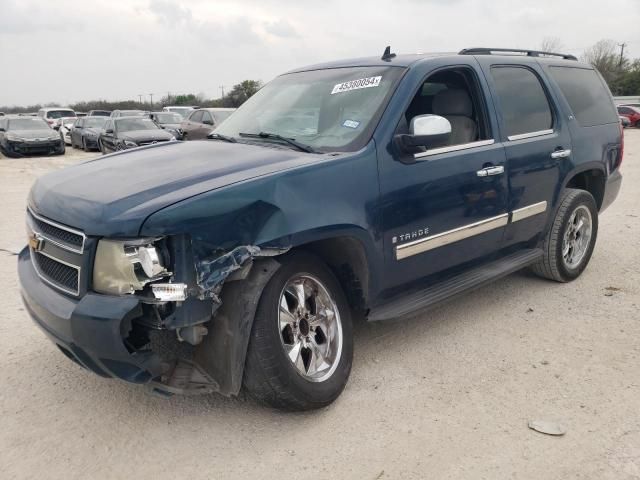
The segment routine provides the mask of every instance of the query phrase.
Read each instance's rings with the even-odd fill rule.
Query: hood
[[[56,131],[48,128],[42,128],[44,129],[32,130],[12,130],[6,133],[22,138],[27,139],[47,139],[54,136],[54,135],[58,135]]]
[[[171,134],[161,129],[154,129],[152,130],[148,130],[130,131],[119,133],[118,136],[120,139],[124,139],[129,140],[136,142],[143,142],[157,140],[169,140],[172,136]]]
[[[102,157],[52,172],[39,178],[32,187],[29,197],[29,205],[36,213],[68,226],[80,229],[89,235],[126,237],[137,236],[143,222],[148,216],[165,207],[195,195],[249,179],[320,161],[323,157],[316,154],[308,154],[286,149],[208,140],[210,141],[171,142],[140,148]]]

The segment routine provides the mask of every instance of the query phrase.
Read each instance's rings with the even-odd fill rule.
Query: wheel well
[[[603,173],[598,170],[588,170],[577,174],[567,183],[566,187],[579,189],[587,191],[594,197],[599,211],[603,201],[605,186],[605,179]]]
[[[368,304],[369,278],[369,268],[364,247],[360,241],[352,237],[343,236],[312,242],[296,247],[313,253],[321,258],[331,269],[338,279],[344,291],[350,306],[356,314],[364,314]]]

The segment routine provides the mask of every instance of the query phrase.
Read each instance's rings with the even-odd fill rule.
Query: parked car
[[[71,145],[71,130],[73,126],[77,119],[77,117],[62,117],[57,120],[54,124],[53,129],[59,132],[64,141],[66,145]]]
[[[631,122],[629,118],[621,115],[619,115],[619,119],[621,124],[623,127],[624,128],[631,126]]]
[[[45,120],[49,125],[49,126],[53,127],[58,119],[65,117],[76,117],[75,113],[72,109],[55,107],[56,108],[43,108],[38,111],[37,115]]]
[[[190,112],[200,107],[194,106],[165,106],[162,110],[166,112],[170,112],[179,114],[182,118],[186,118]]]
[[[99,116],[107,117],[111,116],[111,113],[113,112],[106,110],[90,110],[87,116],[94,116],[92,117]]]
[[[75,112],[77,117],[85,117],[87,116],[87,112]]]
[[[160,128],[164,129],[173,135],[178,140],[182,140],[182,134],[181,127],[182,117],[177,113],[164,111],[160,112],[152,112],[148,114],[148,117],[156,123]]]
[[[70,139],[72,148],[81,148],[85,151],[100,149],[99,140],[100,135],[104,132],[104,126],[108,119],[104,116],[89,116],[77,119],[71,131]]]
[[[236,110],[232,108],[204,108],[192,111],[181,124],[181,129],[183,133],[183,139],[187,140],[206,139],[208,135],[231,115]]]
[[[123,117],[142,116],[146,115],[147,112],[140,110],[115,110],[111,112],[110,117],[113,118]]]
[[[48,154],[65,154],[65,145],[60,134],[51,128],[42,118],[36,117],[10,116],[5,116],[0,118],[0,150],[6,157],[20,157],[26,155],[35,154],[39,155]]]
[[[640,108],[631,106],[625,106],[618,106],[617,109],[619,115],[625,117],[629,120],[630,125],[636,127],[640,127]]]
[[[120,117],[108,119],[104,126],[104,130],[99,137],[99,142],[100,148],[103,154],[122,150],[174,140],[176,138],[170,133],[160,128],[150,118],[132,117]]]
[[[612,97],[598,71],[571,56],[519,50],[467,49],[456,55],[393,55],[388,47],[382,57],[341,61],[294,70],[273,80],[248,100],[205,141],[169,143],[111,155],[107,161],[85,162],[38,177],[28,198],[29,245],[19,254],[18,269],[25,309],[67,356],[98,374],[141,384],[167,394],[216,392],[236,396],[242,387],[257,399],[280,409],[301,410],[323,407],[337,398],[349,378],[353,353],[352,317],[378,321],[409,316],[528,266],[539,276],[563,283],[577,278],[585,270],[595,247],[599,216],[615,199],[620,188],[623,139]],[[115,119],[121,122],[153,122],[141,119]],[[290,118],[312,118],[299,125]]]

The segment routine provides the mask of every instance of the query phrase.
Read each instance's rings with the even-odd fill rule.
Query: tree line
[[[91,110],[129,110],[136,109],[148,111],[160,110],[165,106],[171,105],[182,106],[219,107],[237,108],[261,88],[262,82],[258,80],[244,80],[234,86],[224,97],[215,99],[208,99],[202,94],[193,94],[193,93],[163,96],[158,102],[151,103],[146,101],[125,100],[121,101],[113,101],[99,100],[85,101],[64,105],[57,103],[35,104],[22,107],[16,106],[0,106],[0,111],[7,113],[24,113],[37,112],[40,108],[57,107],[68,107],[79,112],[87,112]]]

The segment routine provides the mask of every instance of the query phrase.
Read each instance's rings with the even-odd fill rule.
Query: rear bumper
[[[622,180],[622,176],[619,169],[609,175],[605,184],[605,187],[602,204],[600,210],[602,212],[611,205],[618,195],[621,187]]]
[[[162,374],[162,364],[159,357],[151,351],[130,353],[123,342],[123,333],[128,332],[132,319],[140,315],[140,303],[135,297],[101,295],[93,293],[88,293],[78,300],[51,288],[39,278],[31,262],[29,249],[25,247],[20,254],[18,260],[18,271],[22,297],[25,306],[34,321],[57,346],[70,358],[82,366],[104,377],[118,378],[133,383],[145,383]]]

